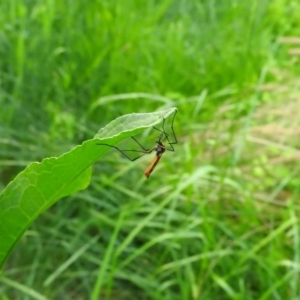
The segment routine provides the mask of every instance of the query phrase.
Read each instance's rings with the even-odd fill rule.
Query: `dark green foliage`
[[[93,136],[98,129],[117,117],[126,113],[152,111],[176,106],[179,110],[174,125],[179,141],[174,153],[166,152],[157,168],[147,181],[142,174],[153,157],[147,156],[132,163],[112,149],[94,168],[90,187],[57,203],[41,216],[26,232],[3,269],[0,292],[4,299],[132,299],[178,300],[203,299],[297,299],[299,293],[299,203],[298,136],[294,133],[291,143],[285,144],[285,134],[278,130],[278,112],[286,111],[289,94],[295,104],[299,89],[296,82],[288,84],[299,71],[297,55],[289,59],[286,46],[282,47],[277,40],[282,36],[298,36],[300,8],[296,1],[279,0],[223,1],[206,0],[118,1],[33,1],[5,0],[0,2],[0,189],[32,161],[40,161],[45,157],[58,156]],[[298,104],[282,120],[289,130],[298,123]],[[258,129],[272,121],[271,137],[251,131],[255,125]],[[157,132],[138,136],[149,147],[154,146]],[[275,109],[263,106],[267,103],[275,104],[283,90],[285,103]],[[124,147],[137,147],[128,140]],[[264,84],[275,81],[271,88]]]

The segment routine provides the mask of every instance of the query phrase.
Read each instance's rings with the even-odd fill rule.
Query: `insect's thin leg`
[[[167,148],[165,147],[166,150],[174,152],[175,150],[172,144],[170,143],[169,142],[170,148]]]
[[[169,139],[169,135],[165,130],[165,119],[163,119],[162,128],[164,130],[161,130],[155,127],[152,127],[156,130],[162,133],[162,137],[164,134],[165,136],[164,140],[165,139],[167,140],[169,145],[170,145],[170,148],[164,148],[167,150],[172,151],[174,152],[175,150],[173,146],[175,144],[177,144],[177,139],[174,130],[173,125],[174,121],[177,111],[178,110],[176,110],[173,116],[172,123],[171,122],[171,127],[174,139],[173,143],[172,141],[171,143]],[[162,138],[161,136],[160,141]]]
[[[173,142],[170,142],[168,138],[169,135],[166,136],[168,137],[166,137],[170,145],[175,144],[177,144],[177,140],[173,126],[175,117],[177,113],[177,110],[176,110],[173,116],[172,122],[171,125],[171,129],[173,134],[174,140]],[[165,132],[164,126],[164,122],[163,125],[163,129]]]
[[[168,141],[169,144],[177,144],[177,140],[173,126],[175,117],[177,113],[177,110],[176,110],[173,116],[171,126],[173,136],[175,141],[171,142],[170,142],[168,138],[170,135],[166,132],[164,127],[165,123],[165,119],[163,119],[162,128],[164,130],[157,129],[159,128],[154,127],[152,128],[160,132],[165,135],[165,137]]]
[[[151,149],[146,149],[132,136],[131,137],[144,151],[148,151]]]
[[[165,132],[155,127],[152,128],[162,133],[160,135],[158,141],[162,142],[163,140],[168,139],[168,137],[169,135]]]
[[[160,132],[161,132],[161,137],[160,135],[159,141],[162,141],[166,139],[167,140],[169,145],[170,145],[170,148],[167,148],[165,147],[166,150],[172,151],[174,152],[175,151],[173,146],[172,145],[172,144],[176,144],[176,142],[174,143],[170,142],[168,136],[169,138],[169,134],[164,131],[161,130],[155,127],[152,127],[156,130]],[[163,137],[164,135],[164,139]]]
[[[162,135],[169,136],[166,132],[159,129],[155,127],[152,128],[162,133]],[[164,120],[164,119],[163,118],[163,120]]]
[[[108,146],[117,150],[128,159],[131,161],[134,161],[146,154],[147,154],[151,153],[154,149],[155,148],[149,149],[145,149],[145,151],[135,150],[122,150],[115,146],[114,146],[107,144],[98,144],[96,145],[101,145]],[[124,153],[125,152],[130,152],[128,151],[133,152],[143,153],[137,157],[133,158],[133,159],[129,157],[129,156]]]
[[[170,144],[171,149],[167,149],[170,151],[175,151],[173,147],[174,144],[177,144],[177,140],[173,126],[175,117],[177,112],[177,110],[176,110],[173,116],[172,122],[171,124],[171,128],[174,139],[174,141],[172,142],[170,142],[169,137],[169,135],[166,135],[166,139],[167,139],[169,146]],[[165,130],[164,127],[163,130]]]
[[[170,142],[169,138],[169,134],[165,131],[164,125],[165,123],[165,119],[163,119],[162,127],[163,131],[162,131],[165,136],[164,140],[165,139],[167,140],[170,147],[171,148],[167,148],[165,147],[166,150],[172,151],[174,152],[175,150],[172,144],[174,143]]]

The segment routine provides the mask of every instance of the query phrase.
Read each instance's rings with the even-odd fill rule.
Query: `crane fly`
[[[159,162],[163,154],[166,150],[174,152],[175,150],[173,146],[175,144],[177,144],[177,139],[174,130],[173,125],[174,121],[177,111],[177,109],[176,109],[173,116],[171,124],[172,136],[173,134],[174,141],[170,142],[169,138],[169,134],[165,131],[165,119],[163,119],[162,128],[162,130],[155,127],[152,128],[160,132],[160,134],[159,138],[156,142],[156,146],[152,148],[148,149],[147,149],[140,144],[137,139],[135,139],[132,135],[131,138],[144,150],[122,150],[115,146],[114,146],[107,144],[96,144],[99,145],[103,145],[108,146],[117,150],[121,153],[128,159],[131,161],[134,161],[138,159],[146,154],[149,154],[155,151],[155,156],[152,161],[148,167],[145,171],[144,174],[146,178],[149,178],[151,174]],[[135,152],[142,153],[142,154],[132,159],[124,152]],[[163,141],[166,141],[169,146],[168,149],[163,143]]]

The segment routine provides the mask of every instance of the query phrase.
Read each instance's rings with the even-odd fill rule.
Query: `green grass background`
[[[223,1],[208,0],[88,1],[65,1],[51,0],[39,1],[3,0],[0,6],[0,190],[30,162],[61,154],[94,135],[103,126],[120,115],[133,112],[145,112],[176,106],[178,111],[174,126],[179,142],[174,153],[166,153],[156,170],[147,181],[142,174],[152,157],[147,156],[132,163],[113,151],[95,165],[92,182],[87,190],[62,200],[41,216],[26,233],[9,258],[0,278],[0,299],[202,299],[299,299],[300,244],[299,239],[299,169],[297,163],[282,159],[283,163],[274,165],[274,158],[284,158],[297,151],[296,137],[290,145],[284,142],[277,146],[249,143],[248,135],[254,126],[262,126],[277,116],[273,109],[278,98],[276,87],[266,88],[270,82],[286,86],[284,97],[288,97],[298,86],[285,84],[296,79],[299,69],[297,57],[291,59],[286,46],[277,41],[282,36],[300,36],[300,4],[296,1],[279,0]],[[284,120],[297,114],[297,107]],[[143,137],[151,145],[154,137]]]

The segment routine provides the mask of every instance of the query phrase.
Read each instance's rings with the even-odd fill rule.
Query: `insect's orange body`
[[[162,155],[156,155],[155,157],[148,168],[146,170],[144,174],[147,178],[149,177],[154,169],[158,163]]]
[[[149,166],[146,170],[144,174],[147,178],[151,175],[152,172],[155,168],[161,158],[163,153],[164,153],[166,149],[162,142],[158,141],[157,144],[157,145],[153,150],[157,151],[156,152],[156,154],[153,160]]]

